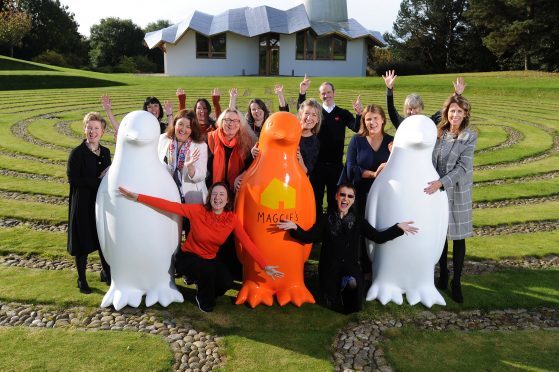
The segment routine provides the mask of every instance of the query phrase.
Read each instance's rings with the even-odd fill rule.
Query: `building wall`
[[[364,39],[348,40],[347,45],[346,61],[324,61],[296,60],[296,34],[280,35],[280,75],[289,75],[302,76],[306,73],[310,75],[319,76],[365,76],[366,72],[367,52],[367,44]]]
[[[236,76],[243,75],[243,69],[245,75],[259,75],[259,37],[248,38],[231,33],[227,33],[227,59],[196,59],[196,52],[195,31],[189,29],[176,44],[166,44],[165,62],[165,74],[172,76]],[[364,39],[348,40],[347,45],[346,61],[320,61],[296,60],[296,34],[286,35],[281,34],[280,39],[280,75],[294,76],[302,76],[306,73],[315,76],[365,76],[366,72],[367,52],[367,44]]]
[[[234,76],[243,75],[243,70],[246,75],[254,75],[258,74],[259,61],[258,57],[259,47],[259,37],[247,38],[231,33],[227,33],[226,59],[196,59],[196,48],[195,31],[189,29],[184,36],[175,44],[166,43],[165,64],[165,74],[172,76]]]

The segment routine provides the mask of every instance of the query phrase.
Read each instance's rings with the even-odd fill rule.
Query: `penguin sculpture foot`
[[[394,285],[388,284],[381,284],[374,282],[370,288],[367,294],[366,301],[372,301],[377,299],[384,305],[391,301],[401,306],[403,302],[403,290],[399,287]]]
[[[315,301],[313,296],[304,285],[293,285],[289,287],[279,289],[276,294],[277,299],[279,304],[283,306],[289,302],[292,302],[295,306],[300,307],[304,303],[310,303],[314,305]]]
[[[406,298],[408,302],[412,306],[420,302],[429,309],[432,305],[436,304],[444,306],[447,304],[444,299],[436,289],[434,286],[425,286],[423,287],[411,289],[406,292]]]
[[[245,280],[236,300],[236,305],[242,304],[246,302],[253,308],[262,303],[268,306],[272,306],[273,302],[273,291],[269,288],[261,285],[251,280]]]
[[[107,307],[111,305],[118,311],[127,305],[133,307],[137,307],[140,305],[143,294],[143,292],[137,289],[130,288],[126,288],[120,289],[115,286],[111,285],[110,289],[105,295],[101,303],[101,307]]]
[[[173,288],[168,285],[162,285],[162,286],[149,290],[146,296],[145,303],[147,307],[151,306],[156,303],[159,302],[163,307],[167,307],[170,303],[174,302],[183,303],[184,301],[183,295],[175,288]]]

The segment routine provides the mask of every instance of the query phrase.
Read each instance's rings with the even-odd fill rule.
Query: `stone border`
[[[510,199],[498,201],[478,202],[473,202],[473,209],[499,208],[504,207],[515,205],[528,205],[559,200],[559,194],[556,195],[518,199]]]
[[[169,343],[175,358],[173,370],[180,371],[209,371],[221,367],[225,361],[219,344],[223,338],[195,330],[189,322],[177,322],[171,319],[168,315],[163,317],[152,311],[127,307],[121,311],[114,311],[100,308],[92,310],[84,307],[76,307],[60,310],[52,310],[45,306],[16,303],[7,303],[0,301],[0,327],[10,327],[22,326],[42,328],[70,328],[91,331],[103,330],[108,331],[131,331],[147,333],[163,337],[165,341]]]
[[[426,311],[408,319],[374,320],[363,320],[357,323],[353,323],[338,332],[332,344],[333,354],[332,361],[335,366],[334,371],[393,371],[385,357],[384,350],[379,344],[387,339],[384,334],[386,330],[411,325],[423,330],[436,331],[445,331],[456,330],[465,332],[474,331],[500,331],[533,330],[538,329],[559,331],[559,308],[541,308],[533,310],[517,309],[495,310],[484,313],[479,310],[463,311],[456,313],[445,311],[436,312]]]
[[[508,184],[521,184],[534,181],[553,179],[559,176],[559,170],[555,170],[553,171],[525,176],[521,177],[511,178],[495,179],[486,181],[476,182],[474,183],[474,187],[497,185]]]
[[[23,193],[15,191],[4,191],[0,190],[0,198],[15,200],[27,201],[39,203],[44,203],[54,205],[69,205],[69,197],[64,197],[51,195],[41,194],[35,194]]]
[[[11,170],[5,169],[0,168],[0,174],[6,176],[19,178],[26,179],[36,180],[40,180],[59,183],[64,184],[62,183],[67,183],[67,180],[63,178],[58,178],[42,174],[29,173],[23,172],[19,172]]]
[[[30,124],[37,119],[45,119],[50,120],[56,118],[49,115],[42,115],[42,116],[30,118],[23,121],[19,121],[11,126],[11,131],[14,136],[32,144],[54,150],[69,152],[72,148],[52,144],[38,139],[29,134],[28,129],[27,129]]]
[[[463,273],[467,275],[480,275],[507,269],[534,269],[538,270],[547,269],[559,269],[559,255],[547,255],[541,258],[531,257],[524,257],[520,260],[510,259],[502,259],[498,261],[490,260],[476,261],[466,260],[464,264]],[[33,269],[52,270],[58,270],[75,269],[74,263],[70,258],[66,259],[64,258],[53,260],[32,256],[28,257],[12,253],[5,256],[0,256],[0,265]],[[316,265],[305,263],[305,278],[316,277],[318,274]],[[93,272],[101,272],[101,265],[97,262],[88,262],[87,270]],[[452,260],[449,260],[449,269],[452,270]],[[438,272],[436,268],[435,272]]]
[[[495,151],[500,149],[509,147],[518,143],[524,139],[525,137],[522,132],[519,131],[512,127],[494,124],[485,124],[482,126],[492,126],[501,127],[507,133],[507,137],[505,141],[496,145],[488,147],[482,150],[475,152],[475,154],[480,154]]]

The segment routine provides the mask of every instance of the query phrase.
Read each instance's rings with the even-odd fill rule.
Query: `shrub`
[[[34,58],[33,57],[32,61],[45,64],[63,67],[70,67],[70,65],[66,59],[65,56],[55,51],[50,50],[46,50]]]

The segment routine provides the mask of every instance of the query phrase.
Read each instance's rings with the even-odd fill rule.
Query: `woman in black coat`
[[[106,122],[98,113],[90,112],[84,118],[84,132],[86,139],[78,146],[71,151],[67,166],[67,174],[70,185],[67,250],[74,257],[78,275],[78,287],[82,293],[92,293],[85,276],[88,254],[97,250],[100,256],[102,267],[101,280],[110,283],[110,274],[109,267],[101,252],[96,228],[95,205],[97,191],[102,179],[111,163],[110,150],[100,145],[100,140],[106,127]]]
[[[316,223],[308,230],[304,230],[291,221],[283,221],[275,225],[280,229],[289,230],[292,237],[304,243],[322,241],[322,246],[319,261],[319,281],[322,300],[325,306],[339,312],[350,313],[361,310],[364,293],[363,276],[359,262],[359,238],[363,236],[378,243],[382,243],[393,239],[405,233],[414,234],[419,230],[411,225],[412,221],[404,222],[396,224],[384,231],[378,231],[373,227],[362,217],[353,211],[352,207],[355,200],[356,190],[352,184],[344,183],[339,185],[336,194],[337,210],[328,212],[319,217]]]

